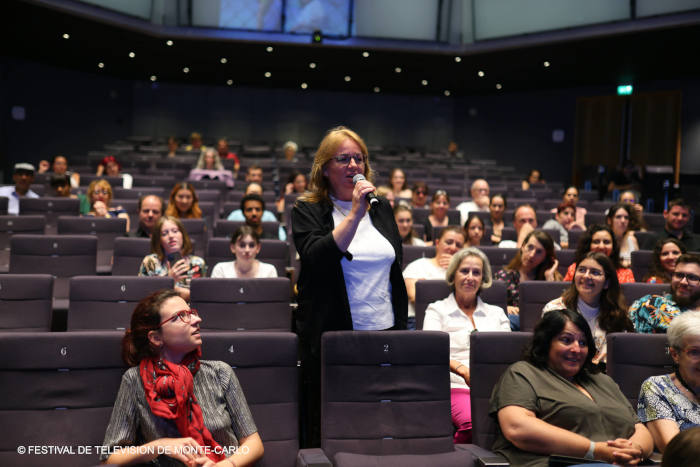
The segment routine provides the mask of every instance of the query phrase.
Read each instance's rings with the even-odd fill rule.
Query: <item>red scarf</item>
[[[139,367],[140,376],[144,386],[146,398],[152,412],[159,417],[173,420],[181,436],[193,438],[199,445],[210,448],[206,453],[209,458],[215,462],[226,459],[220,447],[204,424],[201,408],[197,402],[193,392],[193,377],[199,369],[201,352],[201,348],[186,355],[180,364],[176,364],[154,357],[141,360]]]

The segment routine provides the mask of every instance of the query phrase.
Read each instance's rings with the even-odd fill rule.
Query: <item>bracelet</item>
[[[594,456],[595,444],[591,439],[589,448],[588,450],[584,456],[585,459],[590,460],[594,460]]]
[[[460,363],[454,370],[455,374],[459,368],[465,365]]]

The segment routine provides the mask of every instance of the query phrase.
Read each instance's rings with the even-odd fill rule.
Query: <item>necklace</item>
[[[340,207],[337,203],[333,202],[333,205],[336,210],[345,217],[346,217],[349,215],[349,211],[347,212],[340,208]]]
[[[690,387],[690,385],[685,381],[681,375],[680,368],[678,368],[675,372],[677,378],[683,387],[689,391],[697,400],[697,394],[694,389]]]

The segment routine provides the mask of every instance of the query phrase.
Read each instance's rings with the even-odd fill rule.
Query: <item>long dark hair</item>
[[[522,247],[534,236],[536,240],[540,242],[544,248],[546,253],[545,259],[537,267],[535,273],[535,280],[545,280],[545,271],[552,267],[556,259],[554,246],[554,242],[548,233],[540,230],[533,230],[524,239],[522,245],[518,250],[515,256],[505,268],[506,270],[513,271],[517,271],[522,265]],[[555,276],[559,275],[559,273],[555,271]]]
[[[611,228],[606,225],[595,224],[590,226],[589,226],[585,233],[580,237],[575,256],[575,263],[579,263],[590,252],[593,235],[598,232],[605,231],[609,233],[612,239],[612,251],[610,255],[610,258],[616,270],[622,267],[620,262],[619,253],[619,245]]]
[[[583,332],[586,338],[588,348],[588,352],[584,364],[579,372],[574,378],[580,381],[588,379],[588,374],[598,373],[599,369],[591,362],[597,351],[594,338],[590,329],[585,319],[580,313],[567,309],[561,309],[559,310],[553,310],[545,313],[534,329],[533,338],[530,344],[526,350],[524,359],[533,365],[541,369],[547,368],[549,363],[549,354],[553,339],[564,329],[567,321],[571,322]]]
[[[658,240],[654,248],[652,258],[652,263],[648,273],[644,276],[643,281],[646,282],[649,278],[654,276],[658,278],[662,278],[664,283],[671,283],[671,275],[666,271],[661,263],[661,259],[660,257],[663,247],[668,243],[672,243],[680,249],[681,254],[685,254],[687,250],[684,244],[678,240],[672,237]]]
[[[624,296],[622,292],[613,263],[605,254],[598,252],[589,252],[582,260],[590,259],[596,262],[603,268],[608,287],[602,290],[600,298],[598,321],[600,328],[607,333],[628,331],[629,332],[634,332],[634,327],[627,315],[627,307]],[[562,296],[562,300],[565,306],[569,309],[576,310],[579,295],[575,282],[575,274],[570,287],[563,292]]]
[[[139,364],[142,359],[157,356],[159,352],[152,345],[148,337],[149,332],[158,329],[161,321],[160,310],[163,303],[168,299],[179,296],[175,290],[171,289],[163,289],[152,293],[140,301],[132,313],[130,327],[126,332],[122,340],[122,357],[125,363],[130,366],[135,366]]]

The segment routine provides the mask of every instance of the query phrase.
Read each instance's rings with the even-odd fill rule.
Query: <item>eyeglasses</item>
[[[686,279],[689,284],[696,284],[700,283],[700,276],[699,276],[695,274],[688,274],[681,272],[674,272],[672,276],[674,280],[675,279],[679,281],[679,282],[683,280],[684,279]]]
[[[446,196],[447,194],[448,193],[444,190],[437,190],[434,194],[434,196]]]
[[[99,190],[101,189],[97,189],[93,191],[96,194],[109,195],[109,191],[105,189]]]
[[[365,163],[367,156],[363,154],[359,153],[353,154],[344,154],[346,153],[333,156],[333,160],[337,163],[341,165],[349,165],[352,159],[355,161],[356,165],[360,165]]]
[[[604,276],[604,272],[600,270],[592,268],[588,268],[583,266],[579,266],[576,270],[578,274],[584,275],[588,273],[593,277],[599,278]]]
[[[416,190],[415,193],[417,195],[427,195],[427,191],[420,190]]]
[[[184,323],[188,324],[191,322],[192,316],[199,316],[197,309],[191,308],[193,309],[179,311],[178,313],[171,317],[165,320],[159,324],[158,328],[162,327],[165,324],[172,321],[177,321],[178,318]]]

